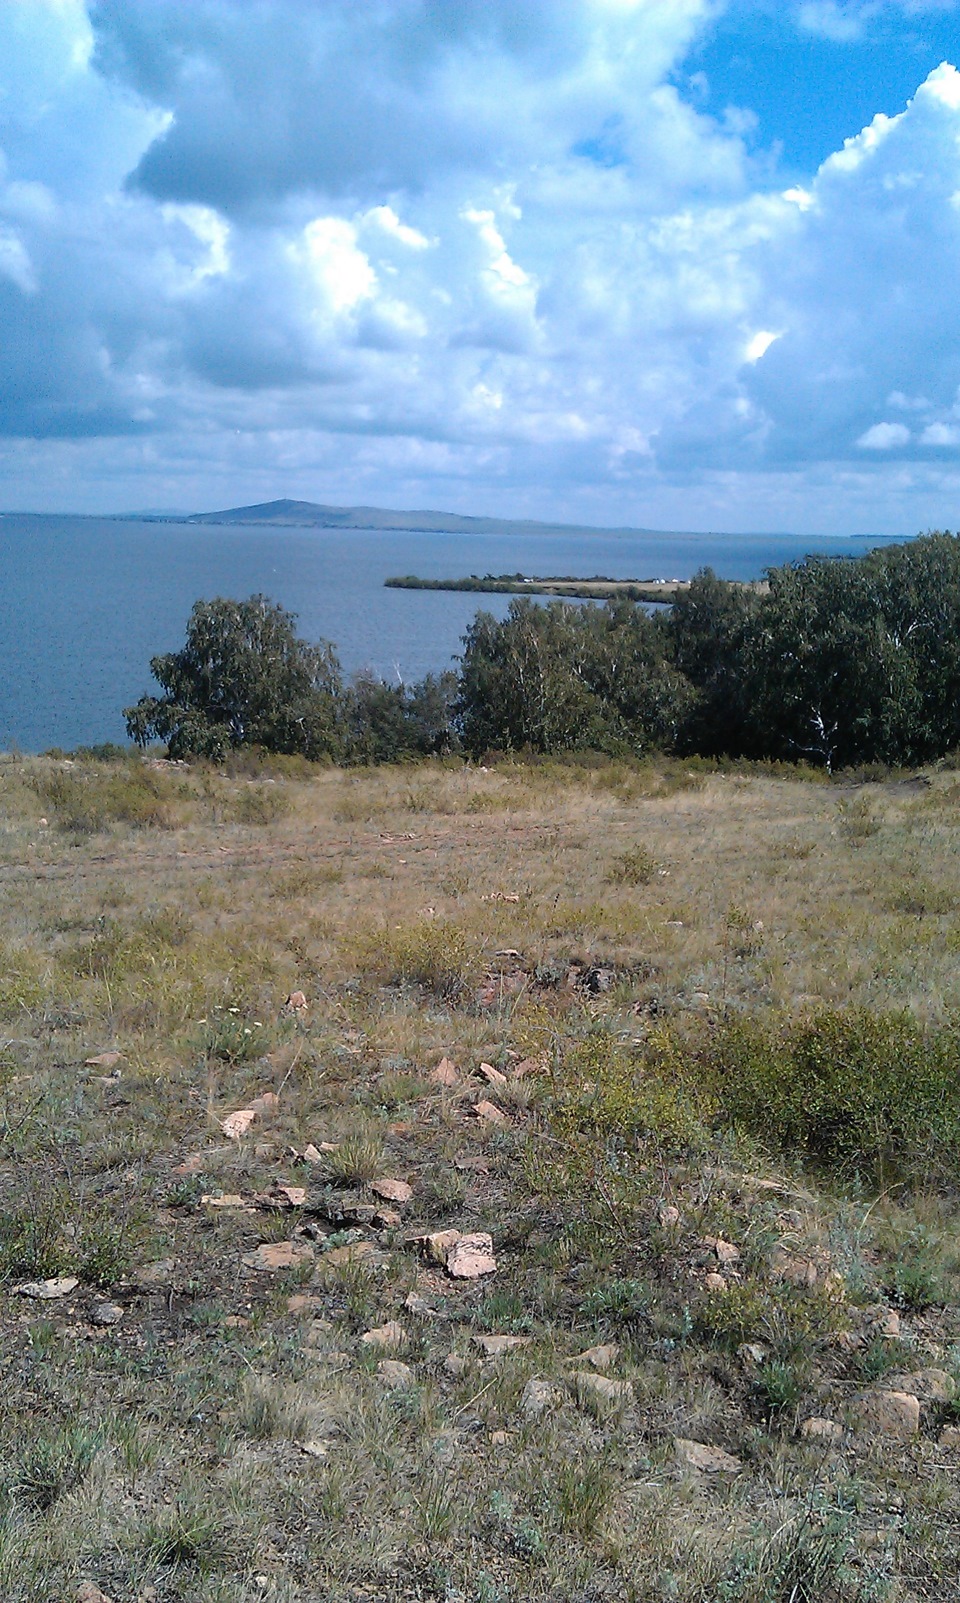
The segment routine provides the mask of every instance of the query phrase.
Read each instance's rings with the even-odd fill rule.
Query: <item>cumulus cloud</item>
[[[817,506],[896,509],[952,489],[951,465],[960,455],[960,315],[954,291],[960,242],[960,75],[945,62],[897,115],[879,115],[803,181],[778,184],[773,156],[758,162],[743,145],[743,119],[712,120],[681,94],[669,74],[727,0],[380,0],[375,5],[291,0],[59,0],[58,5],[0,7],[0,432],[0,483],[55,485],[35,468],[45,449],[68,485],[114,482],[120,502],[208,504],[287,493],[637,522],[707,520],[827,523]],[[797,24],[841,35],[908,4],[823,4],[796,6]]]

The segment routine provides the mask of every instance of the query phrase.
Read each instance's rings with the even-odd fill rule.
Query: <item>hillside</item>
[[[184,521],[203,524],[240,524],[319,527],[323,528],[466,533],[495,536],[537,535],[541,536],[652,535],[667,532],[641,528],[603,528],[581,525],[468,516],[438,511],[401,511],[372,507],[339,507],[285,499],[262,504],[192,515]]]
[[[0,1585],[4,1598],[220,1603],[642,1603],[947,1603],[960,1597],[960,1280],[956,1202],[960,1121],[960,778],[950,770],[854,785],[787,768],[713,770],[701,762],[427,763],[356,771],[237,757],[234,770],[78,756],[0,762],[0,1065],[0,1365],[4,1387]]]

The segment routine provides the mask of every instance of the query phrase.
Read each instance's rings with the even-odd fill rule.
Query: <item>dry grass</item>
[[[937,1443],[955,1405],[924,1403],[920,1436],[901,1445],[850,1434],[832,1451],[797,1434],[810,1413],[841,1419],[867,1381],[931,1366],[960,1375],[956,1215],[944,1191],[870,1193],[868,1180],[818,1176],[716,1119],[716,1085],[698,1087],[686,1049],[721,1019],[782,1020],[817,1007],[905,1008],[934,1028],[960,1003],[960,782],[951,774],[846,789],[789,773],[710,773],[703,765],[519,763],[490,770],[439,764],[348,773],[293,765],[233,776],[174,767],[9,758],[0,763],[0,1341],[6,1404],[0,1439],[0,1579],[5,1598],[40,1603],[93,1579],[112,1598],[281,1601],[677,1599],[682,1603],[959,1598],[957,1451]],[[457,1281],[423,1259],[411,1237],[444,1227],[492,1234],[499,1270],[489,1281]],[[701,1476],[678,1465],[675,1436],[720,1446],[742,1459],[739,1476]],[[603,1372],[632,1386],[610,1405],[580,1378],[576,1355],[598,1342],[617,1344]],[[19,1282],[77,1274],[75,1292],[44,1304],[16,1293]],[[725,1291],[706,1290],[718,1236],[740,1248]],[[403,1346],[384,1355],[360,1336],[392,1319],[405,1327]],[[778,1254],[815,1267],[809,1288],[770,1277]],[[224,1135],[222,1119],[273,1091],[239,1141]],[[472,1337],[493,1332],[526,1340],[501,1358],[485,1358]],[[878,1307],[902,1312],[899,1342],[873,1335]],[[385,1178],[412,1184],[412,1201],[393,1203],[374,1189]],[[287,1243],[288,1267],[260,1270],[256,1255]],[[553,1388],[539,1416],[525,1402],[531,1380]],[[429,1078],[442,1055],[458,1065],[452,1087]],[[744,1340],[765,1345],[760,1367],[736,1352]],[[377,1368],[384,1356],[409,1366],[401,1381]],[[499,1124],[472,1111],[485,1099],[504,1112]],[[115,1324],[97,1323],[104,1300],[123,1310]]]

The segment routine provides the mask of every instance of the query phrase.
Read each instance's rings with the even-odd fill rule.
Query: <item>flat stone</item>
[[[571,1376],[571,1382],[577,1395],[581,1400],[587,1398],[603,1407],[610,1410],[631,1405],[634,1399],[634,1393],[632,1385],[629,1381],[615,1380],[590,1371],[577,1370]]]
[[[854,1401],[853,1410],[859,1430],[863,1433],[882,1435],[897,1440],[910,1440],[918,1434],[920,1421],[920,1404],[916,1397],[900,1390],[877,1390],[863,1394]]]
[[[399,1349],[407,1343],[407,1333],[404,1327],[396,1321],[391,1320],[382,1326],[367,1331],[360,1338],[362,1344],[382,1349]]]
[[[611,1367],[616,1362],[621,1350],[618,1343],[609,1343],[591,1347],[569,1361],[578,1364],[586,1364],[595,1370],[602,1371]]]
[[[401,1361],[393,1359],[384,1359],[379,1362],[377,1368],[377,1374],[384,1385],[393,1390],[400,1390],[407,1389],[415,1384],[415,1374],[411,1367]]]
[[[488,1084],[499,1086],[507,1084],[509,1077],[489,1063],[483,1062],[478,1067],[478,1073],[486,1080]]]
[[[446,1266],[448,1252],[461,1238],[461,1232],[454,1229],[449,1229],[430,1233],[413,1238],[415,1243],[420,1246],[426,1257],[435,1263]]]
[[[738,1264],[741,1258],[740,1249],[733,1243],[718,1237],[714,1244],[714,1251],[718,1261],[722,1266],[732,1266]]]
[[[885,1386],[894,1391],[899,1391],[917,1397],[920,1401],[940,1404],[952,1401],[956,1394],[956,1386],[952,1376],[947,1372],[938,1368],[928,1368],[917,1372],[885,1375]]]
[[[800,1428],[800,1435],[804,1440],[825,1441],[840,1441],[844,1434],[844,1428],[838,1423],[823,1417],[811,1416],[803,1421]]]
[[[430,1081],[445,1088],[451,1088],[457,1085],[459,1078],[455,1064],[448,1057],[443,1057],[438,1065],[429,1075]]]
[[[18,1285],[15,1289],[19,1295],[38,1300],[56,1300],[69,1296],[77,1287],[80,1281],[74,1276],[56,1277],[38,1281],[25,1282]]]
[[[375,1256],[376,1250],[373,1244],[367,1241],[355,1241],[326,1251],[322,1256],[321,1264],[336,1267],[340,1267],[365,1260],[371,1259]]]
[[[549,1410],[557,1401],[557,1392],[555,1387],[545,1380],[532,1378],[526,1384],[520,1398],[520,1410],[527,1419],[536,1419]]]
[[[312,1247],[298,1243],[281,1241],[261,1244],[254,1252],[243,1255],[242,1260],[244,1266],[256,1272],[278,1272],[295,1269],[307,1262],[312,1262],[314,1255]]]
[[[371,1190],[378,1196],[384,1200],[402,1205],[411,1201],[413,1194],[413,1188],[406,1182],[396,1179],[385,1178],[371,1181]]]
[[[111,1603],[111,1599],[96,1585],[89,1581],[82,1581],[74,1594],[75,1603]]]
[[[704,1473],[735,1474],[742,1469],[742,1460],[717,1447],[681,1438],[674,1438],[674,1447],[678,1459],[683,1466]]]
[[[448,1251],[446,1257],[446,1268],[451,1277],[459,1279],[477,1279],[496,1272],[497,1267],[491,1236],[484,1231],[460,1236]]]
[[[90,1314],[90,1322],[100,1327],[109,1327],[117,1324],[124,1318],[124,1310],[120,1305],[105,1301],[95,1305]]]
[[[502,1109],[495,1104],[488,1100],[482,1100],[473,1107],[473,1112],[480,1121],[489,1123],[502,1127],[510,1126],[511,1122],[509,1115]]]
[[[531,1337],[509,1334],[475,1334],[472,1338],[473,1344],[479,1348],[486,1357],[498,1357],[510,1351],[529,1345],[531,1341]]]

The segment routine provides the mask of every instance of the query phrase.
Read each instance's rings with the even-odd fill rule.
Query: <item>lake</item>
[[[538,575],[687,578],[705,564],[730,579],[760,578],[764,568],[800,558],[813,551],[857,556],[883,540],[722,534],[567,537],[546,536],[492,537],[471,534],[193,525],[183,523],[0,514],[0,750],[35,751],[126,739],[121,710],[151,688],[149,658],[182,645],[187,616],[195,600],[223,596],[239,600],[259,591],[297,613],[302,636],[333,640],[347,673],[362,667],[408,682],[451,665],[465,630],[480,607],[503,617],[511,597],[384,589],[385,577],[410,573],[432,578],[508,572]]]

